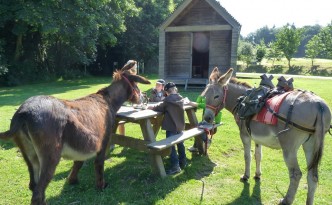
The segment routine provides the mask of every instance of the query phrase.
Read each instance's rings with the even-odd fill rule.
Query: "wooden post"
[[[139,122],[143,134],[144,140],[146,140],[148,142],[154,142],[156,141],[154,133],[154,131],[151,124],[150,119],[144,119]],[[161,177],[165,177],[166,175],[166,174],[163,162],[161,156],[157,154],[152,154],[151,152],[150,157],[152,166],[155,173],[159,173]]]
[[[155,137],[157,136],[161,126],[162,122],[164,116],[162,115],[158,115],[155,119],[154,117],[153,129]]]

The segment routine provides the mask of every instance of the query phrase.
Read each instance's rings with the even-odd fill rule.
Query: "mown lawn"
[[[313,65],[318,68],[315,70],[311,70],[312,66],[311,59],[305,58],[291,58],[291,70],[288,66],[288,62],[286,58],[283,58],[279,61],[275,61],[264,59],[262,60],[261,64],[253,65],[253,64],[248,67],[244,62],[238,61],[238,70],[242,72],[248,72],[267,73],[265,72],[274,73],[282,73],[307,75],[324,76],[332,76],[332,59],[314,59]]]
[[[180,174],[162,179],[152,174],[148,159],[146,154],[132,149],[128,149],[117,146],[105,163],[105,176],[109,186],[102,192],[95,190],[93,160],[89,160],[82,169],[80,173],[80,184],[73,186],[67,184],[66,179],[72,165],[71,161],[62,160],[57,168],[56,173],[46,192],[47,202],[51,204],[70,204],[74,205],[97,204],[217,204],[277,204],[278,200],[286,193],[288,182],[288,171],[283,161],[281,151],[263,147],[262,180],[258,182],[251,178],[246,184],[239,181],[240,177],[243,173],[244,168],[243,149],[236,125],[230,113],[223,111],[223,125],[213,139],[208,156],[193,156],[187,151],[189,166]],[[77,98],[94,92],[110,83],[111,79],[107,78],[87,78],[82,80],[62,81],[51,83],[28,85],[10,88],[0,88],[0,132],[9,129],[9,122],[16,108],[29,97],[35,95],[52,95],[60,98],[69,99]],[[0,205],[30,204],[31,193],[28,188],[28,171],[21,155],[13,144],[1,141],[0,146]],[[319,170],[320,180],[315,199],[316,204],[332,204],[332,137],[327,135],[325,139],[325,150]],[[325,99],[332,109],[332,80],[320,80],[296,78],[294,83],[296,87],[313,91]],[[305,204],[307,188],[304,156],[301,148],[299,152],[300,164],[303,171],[303,175],[294,204]],[[138,125],[126,124],[126,134],[141,137]],[[181,94],[195,100],[202,90],[192,90],[185,92],[180,88]],[[259,84],[259,78],[241,79],[253,84]],[[149,90],[150,86],[140,85],[141,91]],[[193,140],[185,141],[186,147],[192,146]],[[158,138],[164,138],[165,132],[159,132]],[[200,120],[201,111],[196,112]],[[255,169],[253,160],[252,173],[254,173]],[[153,83],[157,80],[153,78]]]

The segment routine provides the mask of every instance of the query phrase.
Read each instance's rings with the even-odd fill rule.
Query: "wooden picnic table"
[[[131,106],[122,106],[117,113],[116,118],[116,123],[111,140],[111,144],[116,144],[125,147],[133,148],[148,153],[151,159],[151,165],[154,171],[162,177],[166,176],[164,165],[162,160],[162,156],[170,152],[169,148],[162,151],[158,151],[149,149],[147,145],[151,143],[156,142],[156,137],[160,129],[163,117],[162,113],[147,109],[136,109]],[[144,139],[138,139],[136,135],[136,137],[127,136],[114,133],[120,121],[135,123],[139,124],[141,129],[142,133]],[[189,129],[197,127],[198,121],[195,112],[196,108],[190,105],[184,105],[184,109],[188,118],[189,123],[186,123],[186,129]],[[200,137],[196,137],[198,145],[200,141],[202,147],[204,146]],[[149,103],[148,106],[155,105],[157,103]]]

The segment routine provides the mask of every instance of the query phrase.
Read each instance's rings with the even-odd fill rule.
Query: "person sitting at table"
[[[164,89],[167,96],[162,103],[156,106],[150,106],[147,108],[155,111],[162,112],[164,116],[162,123],[162,129],[166,131],[166,138],[170,137],[174,135],[182,133],[185,127],[184,111],[183,102],[183,97],[179,94],[176,85],[172,82],[170,82],[165,85]],[[177,144],[178,156],[177,154],[175,146],[171,146],[170,162],[171,166],[167,171],[166,169],[166,174],[171,175],[181,172],[181,168],[185,168],[187,165],[185,149],[183,142]]]
[[[151,94],[149,100],[151,102],[159,102],[163,101],[166,96],[166,94],[164,90],[165,80],[161,79],[157,80],[155,87],[151,92]]]
[[[204,120],[204,114],[206,106],[206,100],[204,96],[199,95],[196,100],[196,102],[189,102],[189,104],[198,108],[199,109],[203,109],[202,116],[202,120],[199,124],[199,125],[207,123]],[[206,133],[204,133],[203,135],[202,133],[202,138],[203,142],[207,142],[207,147],[208,149],[212,142],[212,139],[208,139]],[[221,121],[222,113],[221,111],[215,116],[214,123],[217,124],[221,123]],[[199,151],[195,143],[194,143],[192,147],[191,147],[187,149],[191,152],[197,152]],[[213,128],[215,129],[211,130],[211,133],[215,134],[217,132],[217,128]]]

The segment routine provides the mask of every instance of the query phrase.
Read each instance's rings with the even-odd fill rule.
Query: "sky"
[[[281,27],[287,24],[294,24],[298,28],[308,25],[313,25],[318,24],[322,26],[325,26],[332,21],[332,0],[259,0],[218,0],[221,4],[241,25],[241,35],[246,36],[250,33],[255,31],[260,28],[267,26],[271,28],[274,26]]]

